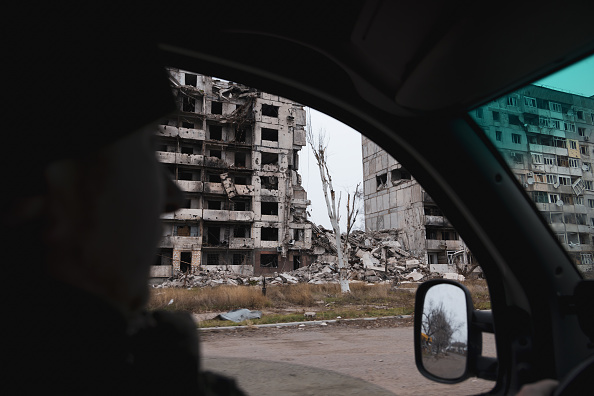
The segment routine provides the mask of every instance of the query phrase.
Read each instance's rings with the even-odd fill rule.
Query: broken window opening
[[[278,163],[278,154],[276,153],[272,153],[262,152],[261,155],[261,161],[262,165],[277,165]]]
[[[234,255],[233,253],[232,264],[233,265],[243,265],[247,262],[247,258],[245,254],[241,254],[235,253]]]
[[[251,202],[248,200],[241,200],[237,201],[232,201],[231,204],[232,209],[230,210],[237,211],[250,211],[251,209]]]
[[[213,200],[208,200],[207,203],[207,209],[216,210],[221,210],[221,201]]]
[[[212,101],[211,104],[211,114],[222,115],[223,111],[222,113],[223,106],[222,102]]]
[[[210,157],[214,157],[220,159],[222,158],[222,151],[220,150],[211,150],[213,149],[209,150],[209,155]]]
[[[182,102],[182,111],[186,112],[190,112],[194,113],[196,108],[196,100],[193,98],[186,96],[184,96]]]
[[[266,241],[278,241],[278,228],[270,227],[264,227],[262,228],[261,229],[261,240]]]
[[[235,160],[234,165],[237,167],[245,167],[246,165],[246,155],[245,153],[237,152],[235,154]]]
[[[233,236],[236,238],[248,238],[250,237],[250,233],[251,227],[249,226],[245,226],[241,225],[243,226],[235,226],[233,229]]]
[[[235,141],[238,142],[245,143],[247,139],[247,134],[249,130],[248,127],[237,127],[235,131]]]
[[[261,202],[261,214],[264,215],[278,215],[278,202]]]
[[[209,132],[209,139],[214,140],[223,140],[222,135],[222,126],[218,125],[210,125],[208,126]]]
[[[217,253],[208,253],[207,256],[207,265],[219,265],[219,254]]]
[[[194,123],[182,121],[182,126],[183,128],[194,129]]]
[[[277,190],[278,188],[278,178],[274,176],[262,176],[260,177],[261,181],[261,187],[265,189],[272,190]]]
[[[304,230],[300,229],[294,229],[293,232],[293,239],[296,243],[298,241],[302,241],[304,238]]]
[[[301,266],[301,256],[293,256],[293,269],[296,270],[300,268]]]
[[[219,245],[221,244],[220,235],[220,227],[209,226],[206,233],[207,239],[206,243],[209,245]]]
[[[193,74],[185,73],[184,76],[184,84],[187,85],[195,87],[197,87],[197,75]]]
[[[178,180],[195,181],[200,181],[200,172],[195,172],[187,170],[180,170],[178,173]]]
[[[190,146],[181,146],[180,149],[182,154],[190,154],[190,155],[194,154],[194,148]]]
[[[262,140],[273,141],[277,141],[278,143],[278,130],[270,128],[261,128]]]
[[[387,184],[387,173],[386,173],[376,176],[376,190],[378,190],[378,191],[383,189],[386,188]]]
[[[278,118],[278,113],[279,107],[277,106],[266,104],[262,104],[262,115],[265,116]]]
[[[391,178],[392,184],[397,184],[402,180],[411,180],[411,174],[403,168],[398,168],[400,169],[395,169],[391,171]]]
[[[437,230],[433,228],[427,227],[426,228],[426,239],[431,240],[436,240],[438,239],[437,234]]]
[[[276,254],[261,254],[260,257],[260,267],[265,268],[278,268],[278,255]]]
[[[221,179],[219,174],[211,173],[209,173],[208,176],[208,181],[210,182],[217,183],[221,183]]]
[[[250,184],[248,181],[248,177],[244,176],[234,176],[234,183],[237,185],[246,185]]]

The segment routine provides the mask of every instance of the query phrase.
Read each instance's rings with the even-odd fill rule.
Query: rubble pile
[[[381,282],[389,282],[395,284],[408,281],[419,282],[439,275],[431,274],[427,266],[418,258],[406,251],[396,239],[397,235],[394,231],[374,232],[355,231],[350,235],[348,241],[349,251],[347,276],[349,280],[354,280],[374,283]],[[192,274],[184,274],[180,273],[155,287],[199,287],[225,285],[265,285],[306,283],[319,284],[338,282],[338,264],[334,235],[329,231],[316,227],[314,245],[324,247],[323,251],[314,263],[296,270],[256,276],[240,275],[229,270],[222,269],[214,270],[201,270]]]

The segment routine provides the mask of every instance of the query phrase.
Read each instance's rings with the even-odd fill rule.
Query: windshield
[[[594,278],[593,246],[594,228],[594,175],[592,167],[594,160],[594,55],[548,77],[499,98],[469,113],[495,145],[554,233],[584,277]]]

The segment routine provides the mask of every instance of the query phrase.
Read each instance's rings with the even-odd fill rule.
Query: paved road
[[[495,383],[474,378],[457,385],[446,385],[429,381],[419,374],[414,363],[413,329],[409,322],[405,325],[374,323],[368,322],[361,325],[307,326],[303,328],[275,328],[218,332],[202,332],[202,352],[204,369],[219,372],[235,378],[243,389],[250,395],[357,395],[364,394],[391,395],[445,395],[476,394],[490,390]],[[496,356],[493,337],[485,336],[484,356]]]

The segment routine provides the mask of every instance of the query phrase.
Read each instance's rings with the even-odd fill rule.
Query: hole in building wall
[[[261,254],[260,257],[260,267],[267,268],[278,268],[278,255],[276,254]]]
[[[387,184],[387,173],[383,173],[385,174],[377,175],[376,178],[376,189],[379,190],[386,188]]]
[[[245,127],[237,127],[235,133],[235,141],[245,143],[247,139],[247,136],[250,130],[249,128],[244,126]]]
[[[211,173],[209,173],[208,176],[208,181],[210,182],[217,183],[221,183],[221,179],[219,174]]]
[[[411,180],[411,174],[403,168],[398,168],[400,169],[395,169],[391,171],[391,177],[392,183],[396,183],[400,181],[401,180]]]
[[[278,241],[278,228],[270,227],[264,227],[262,228],[261,229],[261,240],[266,241]]]
[[[219,265],[219,254],[217,253],[208,253],[207,256],[207,265]]]
[[[242,265],[246,264],[247,260],[247,258],[245,254],[235,253],[232,258],[232,264],[235,265]]]
[[[207,208],[213,210],[221,210],[222,205],[221,201],[213,200],[208,200],[207,203]]]
[[[278,118],[278,111],[279,107],[274,105],[262,104],[262,114],[263,116],[274,117]]]
[[[209,226],[206,233],[207,239],[206,243],[209,245],[218,245],[221,243],[220,236],[220,227]]]
[[[261,188],[272,190],[277,190],[278,188],[278,178],[274,176],[262,176],[260,177],[261,181]]]
[[[237,238],[249,238],[250,236],[250,226],[247,226],[241,225],[239,226],[235,226],[233,229],[233,236]]]
[[[220,150],[211,150],[213,149],[209,150],[210,155],[208,156],[221,159],[222,157],[222,151]]]
[[[184,121],[183,120],[182,125],[183,128],[194,129],[194,123],[190,122],[186,122]]]
[[[235,154],[235,160],[234,165],[237,167],[245,167],[246,165],[246,155],[245,153],[237,152]]]
[[[195,112],[196,106],[196,100],[193,98],[186,96],[183,97],[182,106],[182,110],[185,112]]]
[[[180,271],[185,273],[191,271],[192,253],[191,251],[187,252],[180,252]]]
[[[278,215],[278,203],[276,202],[261,202],[261,214],[264,215]]]
[[[234,176],[234,183],[237,184],[242,185],[246,185],[250,184],[248,180],[248,177],[244,176]]]
[[[263,152],[262,151],[261,156],[262,165],[277,165],[278,163],[278,154],[276,153],[271,153]]]
[[[210,125],[208,126],[209,132],[209,139],[214,140],[223,140],[222,137],[222,126],[218,125]]]
[[[262,138],[262,140],[273,141],[278,141],[278,130],[270,128],[261,128]]]
[[[293,256],[293,269],[296,270],[300,268],[301,266],[301,256]]]
[[[211,114],[215,114],[222,115],[223,104],[220,102],[212,101],[211,104]]]
[[[185,73],[184,77],[184,81],[185,85],[194,86],[192,87],[197,87],[197,75],[186,73]]]

